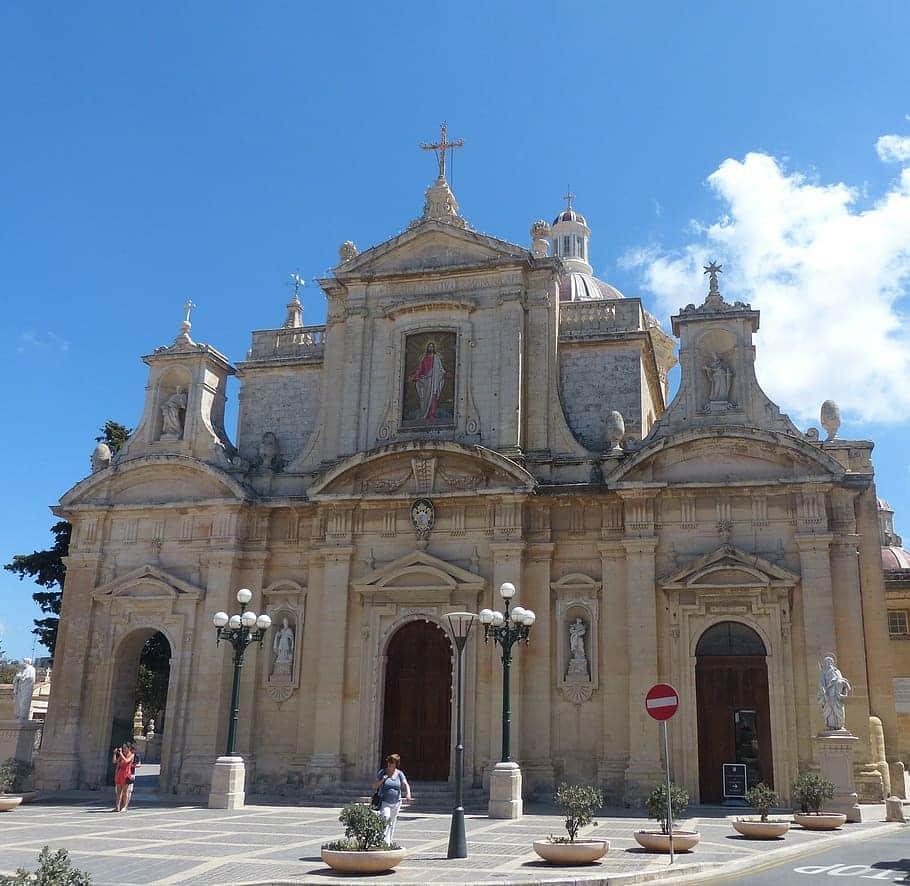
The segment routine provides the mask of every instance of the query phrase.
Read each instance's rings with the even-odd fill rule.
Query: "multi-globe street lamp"
[[[510,741],[511,718],[510,711],[510,672],[512,657],[512,646],[517,642],[523,641],[528,645],[530,630],[536,619],[535,613],[531,610],[516,606],[510,610],[510,602],[517,591],[513,583],[505,582],[500,587],[500,594],[505,604],[505,613],[496,610],[482,609],[479,615],[480,622],[484,625],[484,639],[485,643],[491,638],[502,648],[503,680],[502,709],[502,748],[501,763],[511,762]]]
[[[455,797],[456,803],[451,822],[447,858],[464,858],[468,857],[466,841],[463,798],[464,757],[463,665],[463,652],[474,621],[476,617],[474,613],[466,612],[455,612],[447,615],[457,654],[457,687],[455,769]]]
[[[227,741],[226,756],[234,756],[235,752],[236,733],[239,716],[239,695],[240,675],[246,648],[253,642],[257,642],[261,645],[266,632],[271,625],[271,618],[265,614],[259,615],[245,608],[252,598],[252,592],[244,588],[237,592],[236,599],[241,605],[241,613],[229,616],[226,612],[220,611],[215,613],[212,620],[217,632],[217,646],[223,640],[229,642],[234,650],[234,666],[230,717]]]

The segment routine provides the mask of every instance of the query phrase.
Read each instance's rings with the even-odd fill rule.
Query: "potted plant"
[[[639,845],[650,851],[661,852],[670,852],[670,835],[669,830],[667,785],[662,782],[656,785],[646,800],[649,817],[660,821],[660,831],[642,830],[634,832],[634,836]],[[671,783],[669,797],[670,801],[669,805],[674,823],[680,819],[687,809],[689,798],[687,791],[680,786]],[[700,841],[700,835],[697,831],[673,828],[672,839],[674,851],[689,851]]]
[[[394,868],[405,858],[407,851],[397,844],[387,844],[382,841],[386,825],[385,819],[365,803],[350,803],[342,809],[339,819],[345,826],[345,839],[338,840],[323,844],[321,854],[323,861],[335,870],[344,873],[368,874],[385,872]]]
[[[806,829],[817,830],[833,830],[842,826],[846,821],[846,815],[841,813],[822,813],[821,808],[824,803],[834,797],[835,789],[833,783],[813,772],[801,772],[794,781],[792,787],[793,800],[800,807],[800,811],[793,814],[794,821]]]
[[[603,792],[598,788],[582,785],[561,783],[554,797],[554,804],[564,812],[567,837],[550,835],[547,840],[533,842],[533,846],[538,855],[546,861],[555,864],[578,864],[593,863],[605,855],[609,850],[609,843],[605,840],[577,840],[579,830],[592,822],[594,812],[603,805]]]
[[[9,811],[24,802],[28,802],[38,796],[36,791],[23,791],[25,783],[30,777],[34,769],[33,764],[10,756],[0,766],[0,811]]]
[[[738,818],[733,823],[734,829],[748,839],[772,839],[783,837],[789,829],[789,821],[782,819],[768,819],[768,813],[771,808],[778,806],[779,800],[777,794],[763,783],[759,783],[748,790],[745,796],[746,800],[751,807],[759,812],[759,818]]]

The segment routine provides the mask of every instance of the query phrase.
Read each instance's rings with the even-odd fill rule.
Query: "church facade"
[[[264,646],[249,648],[242,674],[238,750],[246,758],[248,791],[303,794],[368,780],[386,753],[397,752],[413,781],[453,778],[454,656],[444,614],[502,608],[499,586],[514,583],[517,603],[537,613],[528,645],[515,648],[512,672],[512,754],[522,768],[525,795],[546,795],[560,779],[600,784],[612,803],[637,802],[661,775],[659,728],[644,712],[643,695],[658,680],[677,687],[681,707],[670,729],[670,764],[695,801],[720,801],[722,763],[738,762],[788,798],[791,778],[817,761],[813,736],[824,728],[816,697],[820,662],[830,653],[852,684],[846,724],[860,738],[855,767],[869,799],[884,793],[890,770],[870,753],[870,717],[879,718],[889,756],[899,744],[870,442],[839,440],[835,410],[828,409],[827,435],[799,430],[764,394],[753,371],[759,312],[723,297],[712,265],[709,291],[672,317],[672,337],[641,305],[591,274],[588,221],[569,205],[551,224],[534,223],[529,248],[477,233],[462,219],[441,165],[422,214],[405,232],[361,253],[347,241],[332,274],[319,282],[327,300],[326,325],[304,327],[296,295],[282,326],[254,332],[247,357],[238,363],[192,338],[189,312],[176,341],[145,356],[150,373],[141,422],[117,457],[96,449],[92,473],[65,494],[55,512],[74,523],[51,701],[38,776],[45,788],[103,784],[111,745],[133,716],[136,665],[145,640],[160,631],[172,649],[161,753],[162,789],[180,794],[207,793],[214,759],[224,751],[232,677],[230,650],[217,646],[212,613],[234,610],[237,589],[252,589],[252,608],[273,618]],[[470,783],[482,787],[500,756],[502,669],[498,654],[476,624],[466,646],[466,769]],[[222,423],[229,377],[240,382],[238,429],[233,443]],[[667,391],[677,340],[682,379],[671,404]]]

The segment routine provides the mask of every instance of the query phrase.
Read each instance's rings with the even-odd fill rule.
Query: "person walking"
[[[126,811],[129,800],[129,796],[134,778],[134,772],[133,765],[135,758],[129,743],[125,742],[115,750],[113,756],[113,762],[115,766],[115,783],[116,801],[115,812]]]
[[[386,765],[384,769],[380,770],[373,785],[373,791],[380,790],[381,805],[378,811],[387,821],[383,839],[386,844],[393,843],[397,817],[404,800],[411,801],[410,787],[404,772],[398,768],[401,757],[397,754],[390,754],[385,761]]]

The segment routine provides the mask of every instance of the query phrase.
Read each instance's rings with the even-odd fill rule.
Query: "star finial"
[[[704,266],[704,274],[709,276],[709,291],[708,296],[710,299],[711,296],[720,297],[717,275],[722,273],[722,266],[711,260],[707,266]]]

